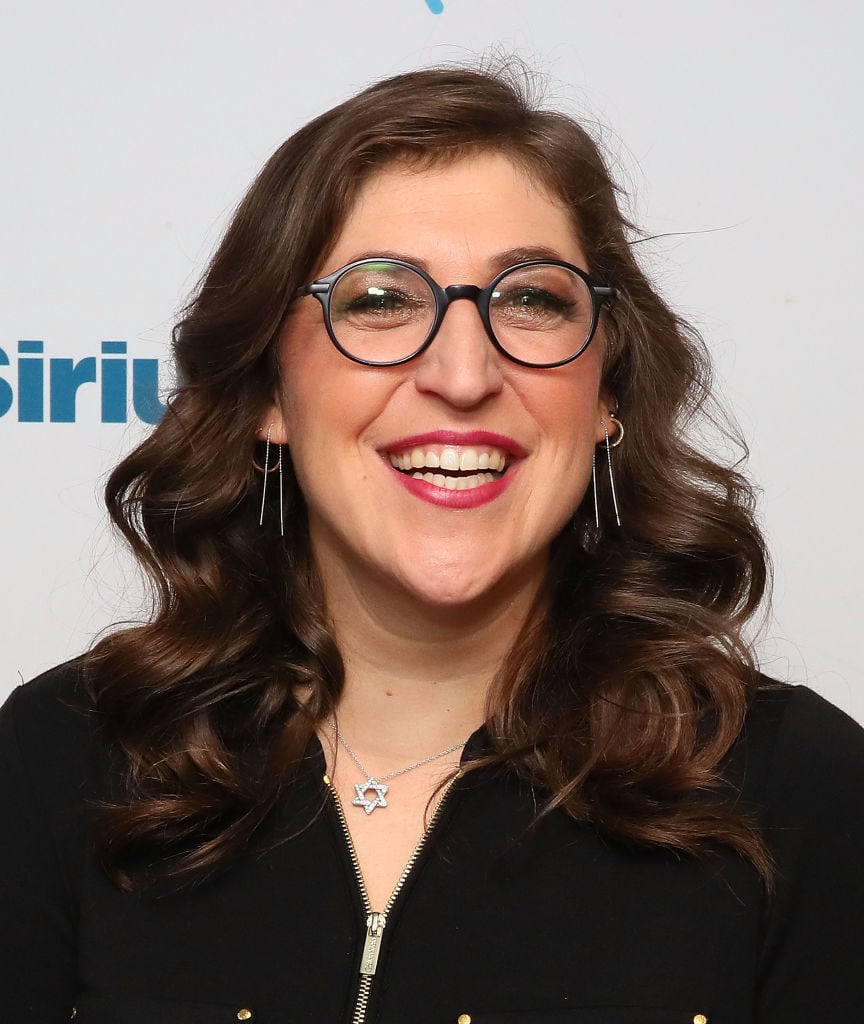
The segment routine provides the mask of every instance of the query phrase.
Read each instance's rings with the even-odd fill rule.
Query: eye
[[[365,311],[372,312],[386,312],[399,309],[411,304],[411,297],[397,290],[371,286],[352,298],[342,297],[341,302],[341,311],[345,313]]]
[[[333,324],[345,325],[361,330],[372,330],[398,327],[429,318],[431,308],[434,312],[434,299],[426,282],[414,270],[397,265],[377,261],[362,264],[346,273],[338,280],[331,294],[331,320]]]
[[[541,288],[531,287],[521,287],[505,293],[497,293],[492,299],[526,310],[549,311],[563,313],[570,309],[572,304],[565,299]]]
[[[590,292],[581,276],[568,267],[551,264],[531,264],[515,267],[500,279],[490,301],[490,315],[497,327],[541,331],[562,330],[572,325],[579,325],[579,331],[592,316],[592,304]]]
[[[494,321],[502,325],[539,329],[570,322],[579,318],[575,303],[569,298],[541,287],[521,285],[493,293],[490,305],[490,313]]]

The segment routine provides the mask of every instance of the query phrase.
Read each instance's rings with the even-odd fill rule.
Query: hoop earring
[[[263,469],[261,469],[263,476],[262,495],[259,519],[259,527],[263,526],[263,522],[266,499],[267,484],[269,473],[279,471],[279,508],[280,536],[284,537],[284,494],[283,471],[283,458],[280,444],[278,463],[270,469],[269,464],[271,441],[271,435],[274,424],[272,422],[268,427],[265,443],[265,456]],[[256,469],[260,467],[252,461]]]
[[[609,411],[609,417],[618,428],[614,439],[610,443],[612,448],[619,446],[623,440],[625,432],[623,422],[618,417],[616,412]]]

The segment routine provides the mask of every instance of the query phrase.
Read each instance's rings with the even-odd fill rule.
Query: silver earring
[[[259,526],[263,526],[263,522],[266,499],[267,482],[270,472],[279,471],[279,504],[280,536],[284,537],[284,496],[283,473],[283,462],[281,446],[277,465],[271,469],[269,465],[271,442],[271,435],[274,424],[272,422],[268,427],[265,443],[265,456],[263,470],[263,476],[262,495],[259,519]]]
[[[603,426],[610,482],[610,486],[615,514],[616,523],[620,528],[621,524],[615,486],[610,438],[605,420],[601,418],[601,425]],[[595,480],[595,513],[598,517],[598,526],[599,524],[599,514],[596,507],[596,478]],[[623,426],[618,420],[621,438],[623,436]]]
[[[283,470],[284,454],[280,445],[279,459],[278,463],[279,483],[279,513],[280,537],[284,537],[284,497],[283,474]]]
[[[595,525],[599,530],[599,510],[597,486],[596,457],[596,445],[592,455],[592,481],[595,516]]]

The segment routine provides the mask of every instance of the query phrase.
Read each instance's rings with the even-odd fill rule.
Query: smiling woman
[[[547,575],[549,548],[584,496],[611,399],[600,397],[603,341],[588,347],[599,321],[581,270],[588,263],[567,210],[505,154],[480,152],[433,169],[395,163],[362,184],[323,269],[351,267],[333,272],[329,307],[306,298],[296,301],[281,333],[279,399],[265,418],[274,440],[289,446],[293,468],[305,501],[316,567],[328,579],[340,575],[337,567],[351,564],[351,590],[368,593],[372,578],[392,581],[405,614],[408,595],[427,605],[478,603],[476,614],[488,617],[504,601],[524,620]],[[449,285],[437,311],[433,273],[443,280],[493,282],[484,292],[465,285]],[[357,261],[359,252],[395,250],[407,256],[399,264]],[[338,620],[351,619],[352,595],[344,606],[328,586],[328,606]],[[546,252],[552,262],[516,259],[516,254]],[[363,351],[364,365],[344,356]],[[544,368],[523,365],[529,354]],[[336,395],[352,395],[351,403],[335,401]]]
[[[15,1020],[103,1022],[238,1020],[438,1024],[800,1022],[856,1013],[864,993],[853,950],[864,906],[864,739],[859,728],[811,692],[760,677],[743,632],[767,588],[767,561],[747,479],[697,446],[699,418],[708,412],[710,364],[702,342],[655,291],[637,260],[607,167],[590,134],[570,117],[540,108],[513,74],[448,68],[417,72],[380,82],[302,128],[274,154],[242,203],[174,335],[180,385],[155,432],[113,472],[106,491],[110,512],[155,585],[152,621],[112,633],[84,657],[18,689],[0,715],[0,791],[7,831],[0,874],[0,997]]]

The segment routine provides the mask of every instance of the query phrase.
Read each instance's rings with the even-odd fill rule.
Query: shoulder
[[[774,862],[774,885],[763,916],[760,963],[759,1020],[818,1020],[827,1006],[855,1017],[861,1001],[861,975],[857,960],[864,903],[864,729],[842,711],[805,686],[777,685],[766,680],[755,697],[739,739],[730,754],[737,806],[758,824]]]
[[[807,836],[825,848],[837,842],[854,842],[864,858],[864,729],[841,710],[806,686],[781,684],[765,679],[757,692],[740,735],[727,760],[727,780],[733,784],[739,809],[753,813],[765,829],[767,838],[784,846],[793,840],[797,845]]]
[[[800,798],[815,788],[822,788],[864,773],[864,729],[844,712],[806,686],[778,683],[763,677],[733,753],[745,782],[748,774],[764,775],[762,782],[770,788],[773,781],[787,788],[794,781]]]
[[[39,795],[41,801],[48,805],[68,805],[69,798],[79,795],[92,774],[93,759],[99,746],[97,717],[87,692],[84,658],[79,658],[50,670],[13,690],[0,710],[0,746],[7,771],[18,772]]]
[[[85,657],[80,657],[49,670],[32,680],[14,689],[0,711],[0,720],[16,729],[23,738],[35,731],[42,737],[41,746],[74,732],[81,735],[92,730],[95,714],[87,690]]]

